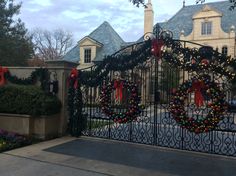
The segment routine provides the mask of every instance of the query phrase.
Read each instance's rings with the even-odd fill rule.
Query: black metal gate
[[[81,104],[75,103],[70,106],[75,107],[84,104],[79,112],[72,112],[74,117],[78,116],[78,120],[70,118],[70,130],[80,130],[78,124],[83,122],[82,131],[83,135],[123,141],[153,145],[185,150],[219,154],[231,156],[236,156],[236,128],[235,113],[231,111],[227,111],[215,130],[209,132],[197,134],[189,131],[181,127],[173,118],[170,112],[170,102],[173,90],[177,88],[181,84],[195,75],[200,73],[194,70],[190,71],[184,68],[179,67],[179,63],[170,64],[170,61],[159,58],[147,53],[152,53],[151,41],[149,40],[143,42],[134,44],[123,49],[116,53],[110,58],[105,59],[119,58],[123,59],[121,63],[113,62],[108,65],[103,64],[79,71],[80,90],[82,94]],[[117,79],[130,81],[138,85],[138,93],[141,99],[140,104],[142,111],[135,120],[125,123],[117,123],[102,111],[101,98],[101,91],[103,86],[106,85]],[[165,43],[172,42],[172,47],[166,47],[164,52],[174,55],[173,48],[178,48],[178,57],[182,57],[177,61],[194,65],[193,60],[189,60],[190,50],[186,49],[188,46],[204,49],[204,57],[210,57],[214,59],[220,54],[210,49],[190,42],[172,40],[171,37],[163,33],[161,37],[170,37],[169,41]],[[215,82],[220,85],[226,96],[226,101],[232,100],[232,86],[224,75],[216,73],[211,70],[203,70],[206,74],[211,75]],[[193,100],[193,94],[189,93],[186,109],[187,113],[196,119],[204,117],[209,112],[209,108],[204,107],[196,107]],[[110,106],[114,111],[122,113],[126,111],[127,107],[127,99],[129,95],[125,89],[123,90],[123,99],[117,102],[115,98],[115,90],[111,95],[112,98]],[[191,49],[192,53],[202,53],[200,49]],[[86,79],[90,79],[90,83],[85,85]],[[97,73],[98,67],[101,67],[100,73]],[[138,60],[132,62],[123,60]],[[75,101],[73,97],[68,101]],[[76,91],[72,96],[76,96]]]

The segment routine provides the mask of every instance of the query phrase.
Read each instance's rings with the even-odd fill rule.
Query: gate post
[[[78,65],[77,63],[61,60],[57,60],[55,61],[46,61],[47,67],[50,73],[51,72],[55,72],[57,76],[58,84],[58,91],[57,96],[61,102],[62,106],[60,114],[59,127],[58,131],[58,135],[61,136],[65,134],[67,129],[68,121],[69,118],[67,108],[67,102],[68,102],[67,98],[68,88],[67,83],[67,79],[69,76],[70,72],[72,68],[76,68]]]

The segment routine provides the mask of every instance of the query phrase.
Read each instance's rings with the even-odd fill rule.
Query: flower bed
[[[20,135],[16,133],[8,132],[4,130],[1,130],[0,128],[0,152],[2,152],[8,150],[14,149],[20,147],[28,145],[32,143],[32,139],[31,141],[28,137],[21,135]]]

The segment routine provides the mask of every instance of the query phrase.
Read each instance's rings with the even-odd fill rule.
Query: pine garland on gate
[[[164,44],[163,51],[161,57],[161,58],[169,63],[174,66],[185,70],[191,72],[210,72],[223,76],[227,77],[232,83],[236,83],[236,58],[232,58],[230,57],[213,50],[211,47],[197,45],[201,48],[199,49],[193,48],[183,47],[183,45],[184,44],[180,43],[185,41],[176,40],[166,37],[168,38],[163,38]]]
[[[72,70],[68,79],[68,87],[69,85],[68,94],[68,110],[69,114],[68,125],[68,130],[72,136],[80,136],[83,130],[86,128],[87,124],[87,120],[86,116],[82,113],[83,103],[81,88],[81,83],[78,81],[80,80],[79,78],[80,72],[76,69],[72,69]]]
[[[147,41],[137,44],[138,47],[141,47],[136,50],[132,51],[131,54],[120,54],[122,55],[114,54],[109,56],[105,56],[102,62],[97,65],[94,68],[94,70],[85,71],[81,72],[80,79],[80,83],[87,86],[94,87],[98,86],[102,81],[108,74],[111,71],[123,71],[127,70],[132,69],[139,64],[143,63],[144,62],[149,59],[152,55],[151,50],[151,40],[147,40]]]
[[[215,51],[208,47],[203,47],[199,49],[193,48],[194,49],[187,48],[182,46],[181,41],[173,39],[162,33],[159,41],[158,39],[157,42],[163,42],[163,50],[161,53],[161,58],[176,67],[181,68],[187,71],[192,72],[212,71],[212,72],[220,75],[225,76],[230,79],[232,83],[236,83],[236,74],[235,76],[236,68],[236,58],[232,58],[219,53]],[[114,54],[109,56],[105,56],[102,62],[98,64],[89,71],[82,71],[80,77],[80,83],[87,86],[94,87],[98,86],[107,75],[111,71],[123,71],[127,70],[132,69],[139,64],[144,62],[152,57],[153,54],[152,51],[153,40],[148,40],[138,44],[139,48],[131,52],[131,54]]]

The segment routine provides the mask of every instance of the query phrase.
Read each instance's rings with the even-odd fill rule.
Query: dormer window
[[[84,63],[91,63],[91,48],[85,48],[84,51]]]
[[[204,35],[211,35],[212,33],[212,22],[202,22],[201,30],[201,34]]]

